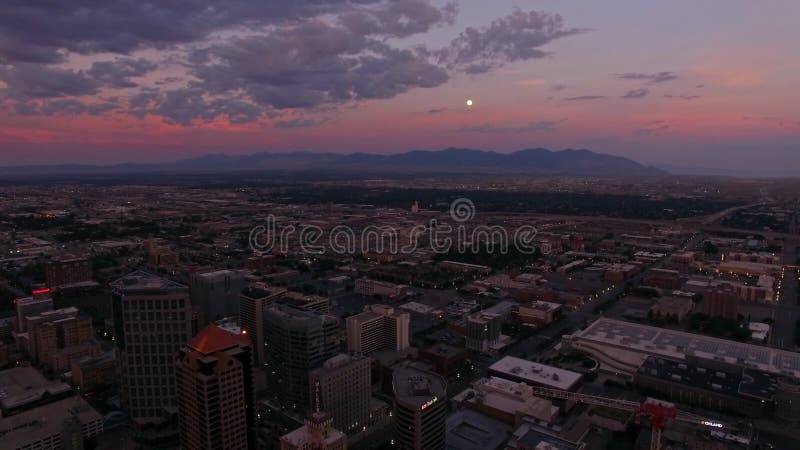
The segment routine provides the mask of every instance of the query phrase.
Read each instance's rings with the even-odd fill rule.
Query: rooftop
[[[394,369],[393,374],[393,387],[395,396],[398,401],[415,404],[421,406],[431,400],[444,400],[446,393],[446,382],[443,378],[436,374],[407,366],[402,366]]]
[[[209,324],[187,343],[188,347],[205,355],[207,355],[242,345],[250,345],[248,338],[243,334],[236,335],[222,328],[215,324]]]
[[[49,380],[33,367],[16,367],[0,371],[0,407],[4,412],[38,402],[48,396],[54,396],[72,391],[70,386],[62,382]]]
[[[449,450],[472,450],[499,449],[506,442],[512,430],[511,426],[472,410],[462,409],[447,416],[446,423],[446,443],[445,448]]]
[[[489,367],[489,371],[494,373],[502,377],[506,377],[539,385],[564,390],[568,390],[574,386],[583,376],[578,373],[510,356],[506,356]]]
[[[698,358],[722,361],[727,363],[761,370],[778,375],[787,375],[800,378],[800,354],[782,350],[695,334],[605,318],[600,318],[583,330],[576,331],[572,336],[572,340],[581,340],[620,348],[629,351],[680,360],[685,360],[688,353]]]
[[[73,417],[77,418],[82,425],[102,420],[102,416],[90,406],[81,397],[71,397],[47,404],[46,407],[40,407],[12,416],[0,419],[0,439],[3,443],[3,448],[20,448],[37,440],[61,433],[64,420]]]
[[[165,278],[142,271],[135,271],[111,283],[111,287],[116,290],[125,292],[130,291],[155,290],[183,290],[188,288],[184,285],[174,282]]]

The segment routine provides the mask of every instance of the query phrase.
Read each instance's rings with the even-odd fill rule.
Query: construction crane
[[[661,450],[661,438],[663,427],[676,421],[691,424],[703,426],[713,429],[712,434],[716,437],[733,441],[742,444],[748,444],[749,440],[724,431],[733,428],[721,422],[709,420],[697,415],[678,410],[674,404],[649,397],[644,403],[566,391],[539,387],[533,387],[533,394],[537,396],[558,399],[596,406],[606,407],[635,413],[637,420],[644,417],[649,418],[651,426],[651,437],[650,450]]]

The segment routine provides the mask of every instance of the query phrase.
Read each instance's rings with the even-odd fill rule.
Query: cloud
[[[6,83],[6,87],[1,91],[5,97],[19,99],[49,98],[93,94],[97,93],[100,84],[84,72],[26,63],[8,67],[0,67],[0,80]]]
[[[670,81],[680,78],[675,73],[664,71],[666,72],[648,73],[644,73],[630,72],[617,74],[616,77],[620,79],[629,80],[643,80],[652,83],[661,83]]]
[[[140,119],[149,114],[161,116],[169,123],[186,125],[223,116],[238,124],[294,113],[296,109],[315,111],[347,107],[365,100],[392,98],[414,89],[438,87],[448,82],[455,73],[483,74],[511,62],[545,57],[550,54],[541,48],[556,39],[580,33],[582,29],[568,27],[561,16],[542,12],[517,10],[482,27],[469,27],[442,48],[400,46],[396,40],[428,32],[434,28],[453,24],[458,11],[457,1],[411,0],[229,0],[223,5],[213,0],[167,2],[160,0],[65,0],[55,3],[7,0],[0,16],[0,80],[5,85],[0,94],[13,102],[5,104],[23,114],[99,114],[120,108]],[[118,102],[87,101],[86,96],[95,95],[101,90],[134,89],[113,95],[128,97]],[[139,80],[165,66],[182,68],[183,72],[147,82]],[[58,66],[77,55],[90,66],[82,70]],[[133,56],[163,52],[169,57],[159,62]],[[71,102],[47,102],[65,99]]]
[[[438,114],[446,111],[448,109],[446,108],[432,108],[427,111],[426,114]]]
[[[137,87],[136,83],[130,81],[130,77],[135,77],[142,76],[156,69],[158,65],[145,59],[134,59],[126,58],[113,61],[102,61],[94,62],[87,73],[99,83],[105,86],[117,88],[124,88]]]
[[[318,119],[298,118],[294,118],[296,119],[291,119],[279,121],[274,124],[275,128],[293,129],[294,128],[304,128],[316,126],[320,125],[328,121],[327,119]]]
[[[669,133],[670,129],[669,125],[666,121],[662,120],[652,120],[654,121],[647,122],[641,127],[634,129],[634,135],[642,137],[656,137],[664,135]]]
[[[534,87],[541,86],[542,86],[548,83],[546,82],[548,81],[541,79],[528,79],[524,80],[520,80],[514,83],[517,85],[522,86]]]
[[[479,133],[519,133],[542,132],[550,132],[555,130],[558,124],[564,122],[564,119],[555,121],[551,120],[536,121],[520,126],[500,126],[489,124],[488,123],[465,127],[459,129],[457,131]]]
[[[571,86],[564,84],[556,84],[551,87],[550,86],[550,90],[555,92],[562,91],[564,90],[573,88],[573,86]]]
[[[631,99],[638,99],[643,98],[647,96],[649,92],[647,89],[637,89],[633,90],[630,90],[620,98]]]
[[[600,95],[587,95],[583,96],[571,97],[565,98],[565,100],[570,101],[588,101],[592,100],[603,99],[607,97]]]
[[[678,95],[670,94],[666,94],[665,93],[664,98],[672,99],[685,100],[693,100],[701,98],[703,96],[697,95],[686,94]]]
[[[561,15],[535,11],[525,12],[518,10],[509,15],[495,20],[489,25],[481,28],[469,27],[456,38],[446,47],[435,52],[439,62],[449,68],[471,73],[482,73],[510,62],[547,57],[549,53],[540,48],[556,39],[584,32],[583,29],[567,27]]]

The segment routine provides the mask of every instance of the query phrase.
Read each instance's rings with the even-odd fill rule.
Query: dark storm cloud
[[[661,83],[671,81],[677,79],[679,76],[672,72],[664,71],[666,72],[648,73],[640,73],[632,72],[617,74],[617,78],[621,79],[630,80],[642,80],[647,81],[651,83]]]
[[[437,52],[439,61],[451,68],[458,68],[471,73],[481,73],[503,63],[544,57],[550,54],[539,48],[558,38],[581,33],[582,29],[566,27],[561,15],[535,11],[525,12],[518,10],[508,16],[494,20],[489,26],[479,28],[469,27],[453,40],[449,46]]]
[[[624,94],[621,98],[632,99],[638,99],[643,98],[647,96],[649,92],[647,89],[634,89],[636,90],[631,90]]]

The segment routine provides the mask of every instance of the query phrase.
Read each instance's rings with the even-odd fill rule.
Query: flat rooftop
[[[489,367],[490,372],[500,377],[557,389],[568,390],[581,380],[582,375],[579,373],[510,356],[506,356]]]
[[[188,288],[183,285],[165,278],[142,271],[135,271],[111,283],[111,287],[118,291],[127,292],[161,290],[183,290]]]
[[[101,423],[103,417],[80,397],[72,397],[50,403],[45,406],[29,410],[16,415],[0,419],[0,438],[3,448],[20,448],[35,441],[61,433],[64,420],[74,417],[78,419],[81,424]]]
[[[615,347],[628,351],[680,360],[684,360],[688,354],[698,358],[720,361],[735,365],[757,369],[777,375],[786,375],[800,378],[800,354],[792,352],[685,332],[672,330],[606,318],[600,318],[583,330],[576,331],[572,336],[572,340],[585,341],[611,347]]]
[[[445,401],[446,391],[446,383],[444,379],[435,373],[422,370],[408,366],[401,366],[394,369],[393,374],[393,388],[396,399],[406,403],[415,404],[419,407],[431,400],[435,398],[441,401]]]
[[[62,382],[49,380],[33,367],[16,367],[0,371],[0,407],[5,414],[10,410],[39,402],[46,396],[54,396],[72,391],[70,386]]]
[[[467,409],[461,409],[447,416],[445,425],[446,429],[445,448],[449,450],[493,450],[501,448],[508,439],[513,428],[509,425],[475,411]]]

